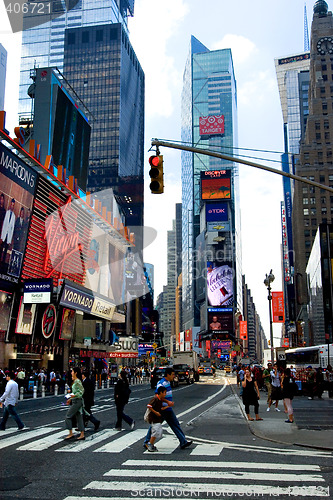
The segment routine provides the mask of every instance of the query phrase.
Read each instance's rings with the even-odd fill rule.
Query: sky
[[[275,71],[274,58],[295,54],[304,51],[304,0],[283,0],[268,2],[261,0],[235,0],[231,1],[217,0],[135,0],[134,18],[129,19],[130,40],[145,74],[146,81],[145,136],[145,225],[157,230],[157,239],[145,249],[144,260],[155,265],[155,299],[167,283],[166,262],[166,244],[167,230],[172,230],[172,221],[175,217],[175,203],[181,203],[181,170],[180,153],[171,149],[161,148],[164,159],[165,190],[163,195],[151,195],[149,188],[148,162],[152,137],[179,142],[181,135],[181,97],[183,73],[188,54],[191,34],[211,50],[231,48],[237,85],[238,113],[238,148],[254,150],[240,152],[252,160],[279,169],[280,154],[283,150],[283,122]],[[267,338],[269,338],[269,324],[267,290],[263,283],[266,274],[272,269],[276,278],[272,285],[273,292],[282,290],[281,271],[281,238],[280,205],[282,198],[282,177],[239,164],[242,242],[243,274],[250,289]],[[21,34],[11,34],[9,24],[1,22],[0,42],[8,52],[5,109],[7,113],[7,124],[11,134],[17,123],[17,107]],[[314,0],[306,0],[310,33]],[[274,325],[275,345],[279,345],[281,325]],[[1,1],[0,16],[3,21],[5,12]],[[333,7],[333,0],[328,0],[329,8]]]

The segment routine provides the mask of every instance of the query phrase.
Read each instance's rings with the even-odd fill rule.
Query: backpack
[[[150,413],[150,409],[148,407],[146,410],[143,418],[144,422],[149,423],[150,423],[149,418]]]

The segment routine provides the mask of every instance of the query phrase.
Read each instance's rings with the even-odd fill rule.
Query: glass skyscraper
[[[22,45],[21,60],[19,106],[19,113],[27,116],[31,111],[31,100],[28,96],[27,92],[29,87],[32,82],[30,78],[30,72],[34,66],[39,67],[57,67],[62,73],[63,67],[65,36],[65,30],[68,28],[91,26],[108,23],[121,23],[127,32],[127,18],[134,13],[134,0],[57,0],[53,0],[52,5],[53,12],[58,11],[63,14],[39,26],[25,30],[22,34]],[[68,5],[72,7],[71,3],[75,6],[68,11],[66,10]],[[28,15],[25,22],[29,23]]]
[[[182,105],[182,141],[188,145],[233,155],[233,148],[237,147],[237,95],[231,50],[227,49],[211,51],[192,35],[190,45],[190,49],[185,68],[183,80]],[[242,288],[239,203],[238,174],[238,169],[236,164],[219,159],[188,152],[182,152],[182,229],[183,233],[182,246],[183,311],[183,328],[186,329],[200,325],[200,312],[196,297],[196,289],[195,282],[196,272],[195,251],[196,239],[200,231],[200,216],[201,202],[200,171],[227,169],[231,170],[231,185],[232,195],[231,199],[232,225],[231,233],[232,249],[232,257],[235,274],[234,282],[237,290],[234,308],[242,309]],[[224,115],[224,134],[206,137],[199,134],[199,117]]]

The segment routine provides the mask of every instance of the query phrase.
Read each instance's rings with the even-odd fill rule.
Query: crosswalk
[[[34,453],[51,450],[57,453],[79,453],[86,450],[97,453],[119,454],[135,445],[141,446],[148,428],[139,428],[132,431],[121,431],[113,429],[101,429],[97,432],[87,432],[85,440],[77,441],[76,439],[64,440],[68,432],[61,426],[53,425],[30,429],[26,428],[21,431],[11,428],[5,431],[0,432],[0,450],[14,446],[18,452],[29,451]],[[305,457],[316,457],[332,459],[333,454],[328,451],[286,448],[265,446],[265,447],[239,443],[210,441],[195,438],[192,446],[186,450],[186,454],[192,457],[219,457],[223,454],[223,450],[229,449],[245,452],[255,452],[260,454]],[[179,441],[168,427],[166,426],[164,436],[157,444],[158,451],[154,453],[154,457],[172,455],[179,447]],[[146,455],[151,455],[147,450],[142,452]]]
[[[88,483],[79,495],[65,497],[64,500],[126,500],[135,498],[142,499],[167,497],[172,498],[195,498],[200,500],[217,497],[232,496],[251,498],[287,497],[295,496],[305,498],[330,497],[329,487],[325,485],[325,480],[318,465],[312,464],[303,464],[238,462],[190,460],[180,461],[155,459],[155,455],[149,459],[137,460],[127,460],[121,464],[121,468],[112,468],[104,474],[102,480],[95,480]]]

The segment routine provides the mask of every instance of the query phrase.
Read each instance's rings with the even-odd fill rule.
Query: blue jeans
[[[180,424],[175,414],[171,408],[168,409],[163,411],[163,418],[167,423],[178,439],[180,443],[180,446],[183,446],[187,441],[185,436],[180,426]],[[151,428],[150,426],[144,442],[147,443],[150,441],[151,435]]]
[[[23,428],[25,426],[22,422],[15,409],[15,406],[11,405],[7,405],[9,406],[4,406],[2,419],[0,423],[0,428],[1,430],[5,430],[7,420],[10,414],[13,417],[17,424],[19,429]]]

